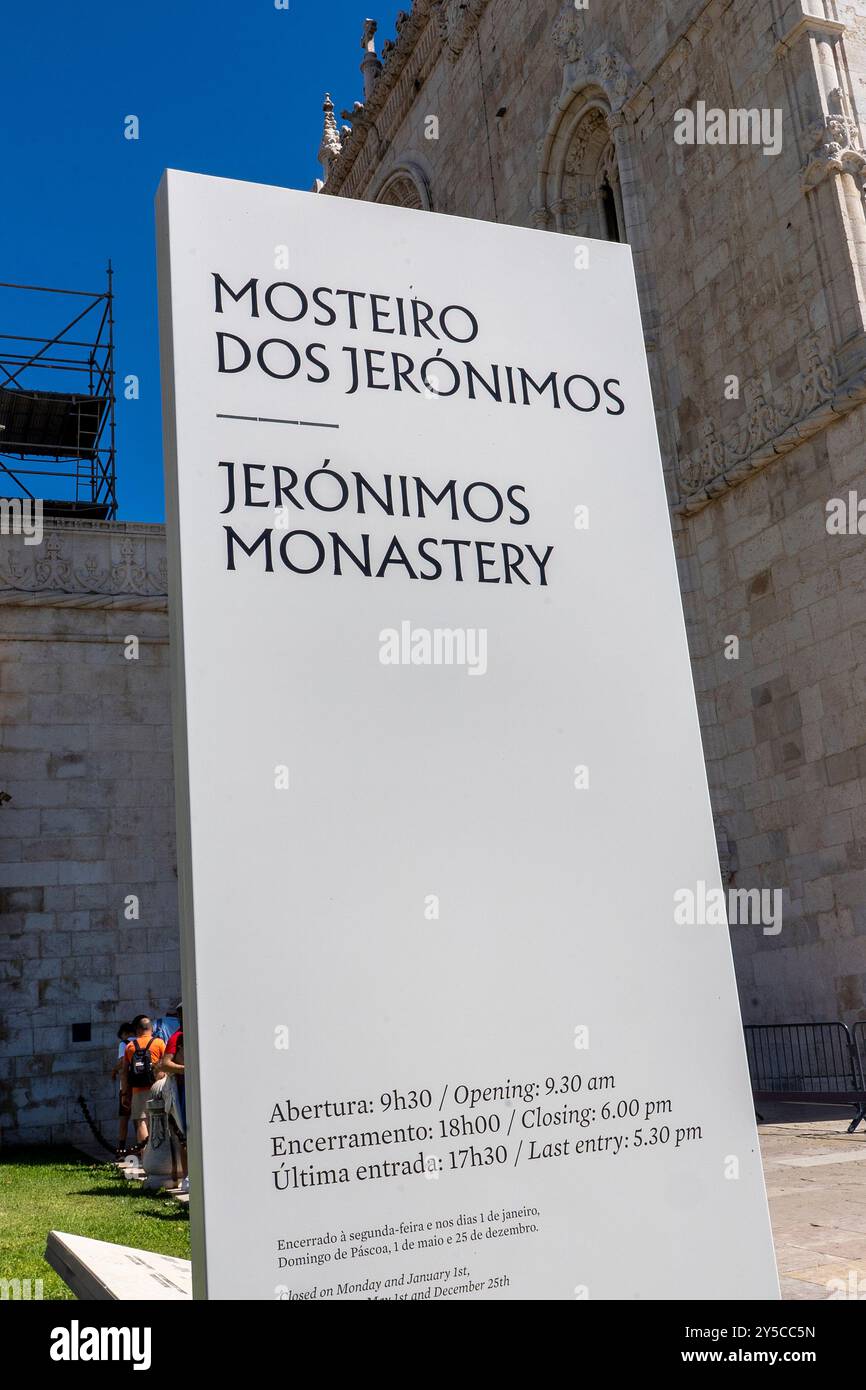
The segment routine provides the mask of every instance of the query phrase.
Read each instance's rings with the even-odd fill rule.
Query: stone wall
[[[747,1022],[866,1018],[866,552],[862,535],[827,535],[824,506],[828,496],[846,497],[851,487],[866,497],[866,412],[860,408],[700,512],[684,527],[682,577],[712,800],[736,885],[784,889],[784,928],[776,938],[739,926],[732,933],[744,1017]],[[739,659],[729,661],[723,654],[727,634],[740,635]]]
[[[350,131],[327,119],[322,149],[325,194],[391,201],[396,178],[414,180],[419,208],[549,229],[579,238],[602,235],[592,161],[608,146],[625,233],[633,251],[684,597],[710,783],[724,870],[732,887],[782,890],[784,917],[779,935],[737,926],[732,937],[746,1021],[866,1019],[866,559],[863,536],[827,534],[826,503],[853,490],[866,498],[866,221],[862,204],[866,157],[858,112],[866,97],[866,6],[785,0],[677,0],[640,6],[625,0],[594,0],[582,10],[560,0],[416,0],[376,67],[366,55],[366,103],[353,111]],[[781,149],[769,156],[755,143],[677,144],[674,113],[701,102],[709,109],[753,108],[780,113]]]
[[[168,632],[164,532],[160,526],[60,522],[47,525],[42,545],[28,547],[20,536],[0,537],[0,789],[10,797],[0,807],[0,1135],[16,1142],[66,1141],[85,1132],[76,1099],[82,1093],[110,1139],[115,1136],[117,1099],[106,1073],[113,1064],[117,1024],[140,1011],[166,1012],[180,990],[168,660]],[[73,1042],[73,1024],[90,1025],[90,1041]],[[127,899],[133,895],[139,900],[139,920],[127,919]],[[138,638],[138,659],[127,659],[130,636]]]

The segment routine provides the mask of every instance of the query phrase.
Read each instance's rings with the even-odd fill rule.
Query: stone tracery
[[[393,171],[386,179],[375,196],[375,202],[382,204],[419,210],[432,210],[432,204],[426,180],[419,169],[407,165]]]

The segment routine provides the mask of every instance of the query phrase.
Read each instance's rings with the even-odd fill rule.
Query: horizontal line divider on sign
[[[221,413],[217,412],[216,418],[267,423],[278,423],[288,425],[337,429],[341,427],[336,423],[283,419],[271,417],[260,417]]]

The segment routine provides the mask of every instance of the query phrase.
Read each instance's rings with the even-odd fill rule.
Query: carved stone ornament
[[[857,122],[846,113],[844,96],[841,88],[836,88],[828,94],[828,111],[809,127],[810,151],[807,157],[803,180],[805,189],[809,190],[831,175],[846,173],[855,177],[862,188],[866,163],[866,156],[863,152]]]
[[[324,98],[323,107],[324,120],[323,125],[323,134],[318,156],[319,160],[326,172],[331,161],[341,153],[341,140],[334,116],[334,107],[330,94],[326,93]]]
[[[833,399],[836,386],[835,366],[832,357],[822,355],[818,334],[806,338],[802,348],[803,366],[798,376],[770,400],[763,383],[757,380],[746,382],[744,390],[746,406],[745,418],[741,424],[720,434],[713,420],[705,419],[702,428],[703,443],[693,453],[680,459],[678,471],[685,498],[709,497],[724,490],[774,455],[794,446],[810,433],[809,417],[821,412]]]
[[[153,528],[153,533],[143,537],[77,528],[46,531],[42,545],[30,546],[17,538],[7,538],[0,560],[0,591],[150,598],[164,598],[168,591],[165,540],[161,528]]]
[[[399,99],[388,112],[385,128],[378,128],[378,141],[387,144],[411,106],[417,89],[410,83],[400,84],[400,80],[416,61],[422,66],[432,60],[444,44],[442,27],[453,35],[453,45],[459,52],[462,35],[468,35],[477,22],[475,11],[480,14],[488,0],[473,0],[444,17],[441,11],[442,0],[413,0],[411,8],[399,12],[395,20],[396,37],[383,43],[381,64],[368,46],[374,37],[366,25],[362,38],[366,55],[362,67],[365,81],[363,102],[356,102],[351,109],[340,114],[348,124],[339,131],[341,150],[331,158],[322,191],[335,196],[345,188],[355,197],[351,174],[359,161],[368,174],[377,161],[375,153],[365,160],[364,153],[370,131],[387,106],[392,93],[399,88]],[[365,183],[363,176],[355,182],[361,186]]]
[[[457,61],[475,31],[489,0],[432,0],[432,10],[439,26],[440,32],[448,54],[452,61]]]
[[[804,187],[810,189],[827,177],[839,173],[848,173],[861,180],[866,166],[866,156],[855,144],[859,137],[855,120],[840,114],[828,114],[809,128],[809,134],[812,145],[804,173]]]
[[[552,32],[552,42],[563,63],[577,63],[584,58],[584,39],[583,35],[584,17],[583,12],[577,10],[572,0],[567,0],[554,24]]]
[[[601,88],[607,97],[612,111],[618,111],[639,84],[636,74],[622,54],[610,42],[605,42],[592,52],[587,52],[584,30],[585,13],[566,2],[552,27],[551,40],[564,68],[563,90],[576,91],[587,85],[594,85]],[[561,96],[554,104],[556,109],[561,109]]]

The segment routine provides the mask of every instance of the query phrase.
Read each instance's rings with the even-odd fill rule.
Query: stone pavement
[[[825,1300],[833,1297],[866,1298],[866,1129],[863,1124],[852,1136],[845,1133],[853,1111],[827,1107],[775,1106],[761,1103],[760,1110],[765,1122],[758,1126],[783,1300]]]

